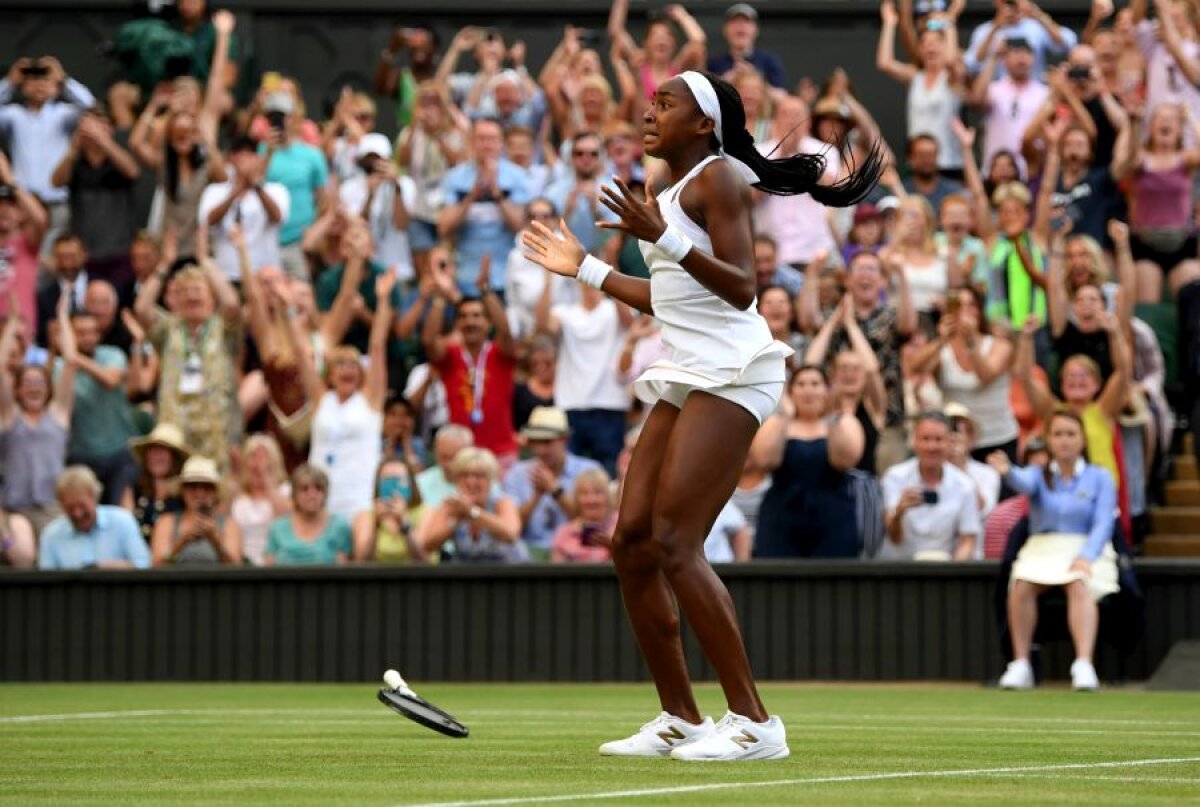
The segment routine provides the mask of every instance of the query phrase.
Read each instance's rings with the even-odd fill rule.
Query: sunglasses
[[[593,157],[598,157],[600,152],[597,150],[581,150],[577,149],[573,151],[573,156],[578,157],[588,156]]]

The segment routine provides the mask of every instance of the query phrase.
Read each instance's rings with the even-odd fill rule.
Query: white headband
[[[714,132],[719,144],[723,145],[724,141],[722,118],[719,101],[711,83],[702,73],[688,70],[678,75],[689,87],[703,115],[714,121]],[[727,154],[722,146],[718,151],[748,184],[752,185],[758,182],[759,178],[752,168],[737,158]]]

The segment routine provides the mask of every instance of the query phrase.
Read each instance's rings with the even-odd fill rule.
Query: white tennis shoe
[[[728,711],[716,725],[715,730],[710,736],[673,749],[670,754],[673,759],[689,761],[724,761],[785,759],[791,754],[786,741],[786,730],[780,718],[772,715],[766,722],[759,723]]]
[[[1029,690],[1034,688],[1035,682],[1033,671],[1029,661],[1024,659],[1016,659],[1008,664],[1005,671],[999,680],[1000,689],[1011,690]]]
[[[1083,659],[1075,659],[1070,668],[1073,689],[1077,691],[1097,691],[1101,686],[1095,668],[1089,660]]]
[[[604,756],[645,757],[667,757],[675,749],[711,736],[715,729],[712,719],[707,716],[699,725],[691,724],[664,711],[643,726],[630,737],[605,743],[600,746],[599,753]]]

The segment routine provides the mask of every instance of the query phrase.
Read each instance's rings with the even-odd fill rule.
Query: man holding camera
[[[888,536],[877,557],[882,560],[964,560],[975,558],[975,546],[982,529],[975,486],[971,479],[948,461],[951,436],[951,424],[942,413],[926,413],[917,417],[913,432],[913,448],[916,456],[888,470],[882,480],[885,509],[885,527]]]
[[[267,95],[263,108],[269,127],[266,140],[268,159],[266,179],[270,183],[278,183],[286,188],[289,198],[289,213],[285,218],[279,234],[280,250],[280,264],[290,276],[310,281],[309,268],[301,246],[304,231],[314,223],[329,181],[327,159],[320,149],[302,141],[296,133],[299,124],[294,97],[286,91],[278,90]]]
[[[412,281],[415,277],[411,247],[408,233],[409,211],[416,202],[417,189],[412,177],[399,175],[395,163],[391,161],[391,145],[386,135],[371,133],[363,136],[357,146],[357,162],[360,173],[342,183],[339,189],[340,200],[347,213],[360,217],[367,223],[374,245],[372,260],[387,267],[403,282]]]
[[[993,19],[976,27],[971,36],[965,55],[965,63],[970,74],[975,75],[985,68],[985,63],[1000,43],[1013,39],[1020,39],[1028,43],[1033,58],[1032,76],[1040,82],[1045,76],[1047,61],[1061,59],[1077,44],[1077,36],[1073,31],[1054,22],[1051,16],[1030,0],[994,0],[996,11]],[[1001,77],[1007,75],[1008,65],[999,65],[997,75]]]
[[[42,201],[50,214],[50,229],[43,244],[51,243],[54,236],[66,230],[69,222],[68,191],[65,187],[55,187],[51,180],[52,174],[69,149],[75,128],[83,111],[95,104],[95,98],[83,84],[67,76],[57,58],[45,56],[36,59],[22,58],[15,60],[6,78],[0,81],[0,138],[6,139],[9,145],[15,181]],[[21,98],[19,104],[14,100],[18,90]]]

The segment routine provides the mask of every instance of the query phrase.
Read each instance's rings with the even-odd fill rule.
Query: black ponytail
[[[731,84],[709,73],[703,73],[714,88],[720,106],[725,152],[746,164],[758,175],[759,181],[752,186],[768,194],[789,196],[807,193],[822,204],[834,207],[846,207],[860,202],[876,184],[884,168],[884,153],[880,142],[873,143],[863,162],[843,179],[833,185],[821,185],[820,180],[826,171],[826,158],[823,153],[801,154],[775,159],[764,156],[755,148],[754,138],[747,130],[744,110],[739,93]]]

